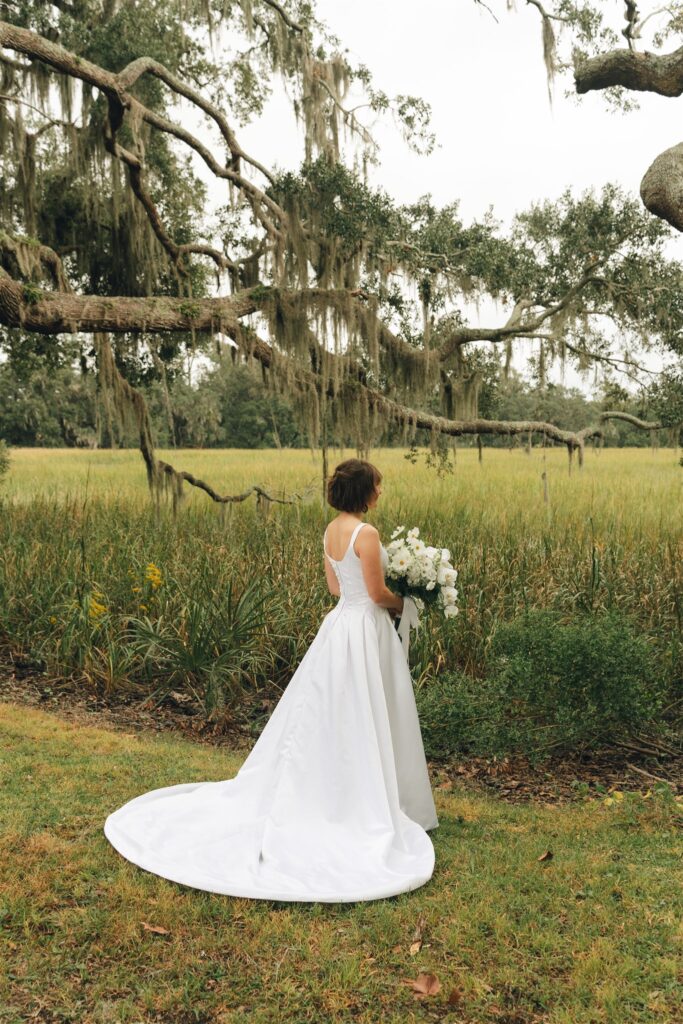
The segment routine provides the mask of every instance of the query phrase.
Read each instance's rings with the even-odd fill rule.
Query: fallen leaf
[[[464,996],[464,989],[459,986],[453,989],[452,989],[448,997],[447,1004],[452,1006],[459,1004],[462,1000]]]
[[[148,923],[143,921],[141,925],[144,930],[151,933],[161,935],[171,935],[170,931],[160,926],[152,925]]]
[[[415,981],[406,979],[404,983],[413,990],[416,998],[422,998],[435,995],[440,991],[441,986],[436,976],[432,974],[420,973]]]
[[[553,854],[551,850],[546,850],[542,855],[538,857],[538,862],[548,861],[553,858]]]
[[[422,940],[417,940],[412,942],[409,948],[409,952],[412,957],[421,951],[422,945]]]

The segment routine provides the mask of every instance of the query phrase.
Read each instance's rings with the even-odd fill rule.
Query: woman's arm
[[[359,533],[355,542],[355,547],[360,559],[364,580],[370,597],[377,604],[399,614],[403,611],[403,597],[395,594],[386,587],[381,560],[381,547],[378,531],[372,525],[366,525]]]
[[[340,596],[340,591],[339,582],[335,573],[326,555],[324,555],[324,564],[327,583],[329,592],[334,596]]]

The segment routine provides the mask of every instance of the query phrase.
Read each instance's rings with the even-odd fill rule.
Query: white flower
[[[443,548],[445,549],[441,549],[441,563],[445,563],[450,561],[451,554],[449,549]]]
[[[393,540],[401,533],[405,530],[405,526],[399,526],[398,525],[391,535],[391,540]]]
[[[433,546],[427,546],[425,549],[425,553],[428,558],[434,559],[439,552],[439,549]]]
[[[403,575],[407,571],[409,564],[408,558],[404,554],[399,554],[394,558],[393,558],[390,564],[392,571],[399,575]]]
[[[419,535],[419,530],[417,527],[413,527],[408,531],[407,536],[409,538],[417,538]]]
[[[434,580],[430,580],[426,585],[426,589],[429,591],[433,590],[435,588],[436,584]]]
[[[438,569],[437,574],[437,581],[440,586],[448,585],[447,575],[448,571],[447,567],[445,565],[441,564]]]
[[[449,586],[445,586],[441,588],[441,595],[445,606],[446,605],[453,605],[456,603],[458,594],[456,588]]]
[[[446,586],[453,587],[457,579],[457,571],[453,568],[447,568],[444,572],[444,582]]]
[[[418,539],[414,539],[411,546],[416,555],[423,555],[426,551],[426,547],[422,541]]]
[[[449,618],[453,617],[458,614],[458,609],[453,605],[446,605],[443,610],[445,618]]]

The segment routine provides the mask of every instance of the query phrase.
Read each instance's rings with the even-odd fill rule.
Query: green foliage
[[[259,654],[259,640],[271,611],[272,597],[268,601],[258,581],[252,581],[237,595],[234,583],[230,581],[223,595],[195,594],[181,599],[179,614],[169,622],[162,616],[153,621],[148,617],[131,619],[128,633],[130,649],[135,663],[153,689],[152,698],[161,701],[171,690],[178,689],[189,692],[201,705],[207,718],[218,716],[239,697],[245,684],[257,673],[263,662]]]
[[[653,644],[631,618],[615,609],[597,614],[577,613],[569,620],[557,611],[533,610],[508,623],[501,624],[492,636],[487,659],[487,674],[504,698],[510,719],[527,719],[522,731],[530,735],[537,729],[549,730],[551,744],[570,746],[611,742],[623,732],[646,726],[658,717],[665,688],[663,664]]]
[[[30,304],[35,304],[42,298],[44,293],[42,289],[32,282],[26,282],[23,287],[23,296],[25,301]]]
[[[462,673],[447,673],[417,689],[417,699],[427,754],[439,759],[462,752],[488,756],[519,752],[538,757],[550,750],[568,750],[610,743],[636,730],[652,728],[658,721],[667,684],[660,653],[630,618],[616,611],[594,615],[577,613],[569,620],[554,611],[533,610],[515,619],[498,625],[489,642],[485,679],[475,679]]]
[[[14,333],[7,360],[0,362],[0,435],[13,445],[48,446],[61,446],[70,442],[68,432],[73,431],[95,439],[95,381],[92,375],[83,375],[73,370],[68,363],[74,351],[60,352],[58,345],[43,345],[34,338],[19,337]]]
[[[6,441],[0,437],[0,481],[8,473],[10,466],[10,453]]]
[[[683,426],[683,366],[679,368],[666,368],[650,386],[647,392],[647,397],[649,408],[653,416],[665,426],[678,427]]]

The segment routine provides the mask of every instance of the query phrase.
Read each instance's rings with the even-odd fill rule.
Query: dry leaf
[[[422,998],[435,995],[440,991],[441,986],[436,976],[432,974],[420,973],[416,980],[405,980],[405,984],[411,988],[415,994],[416,998]]]
[[[452,1006],[459,1004],[462,1000],[464,996],[464,989],[459,986],[453,989],[452,989],[448,997],[447,1004]]]
[[[546,850],[538,859],[539,862],[548,861],[553,858],[553,854],[551,850]]]
[[[148,923],[143,921],[141,925],[144,930],[151,933],[161,935],[171,935],[170,931],[160,926],[152,925]]]
[[[422,940],[417,940],[412,942],[409,948],[409,952],[412,957],[421,951],[422,945]]]

